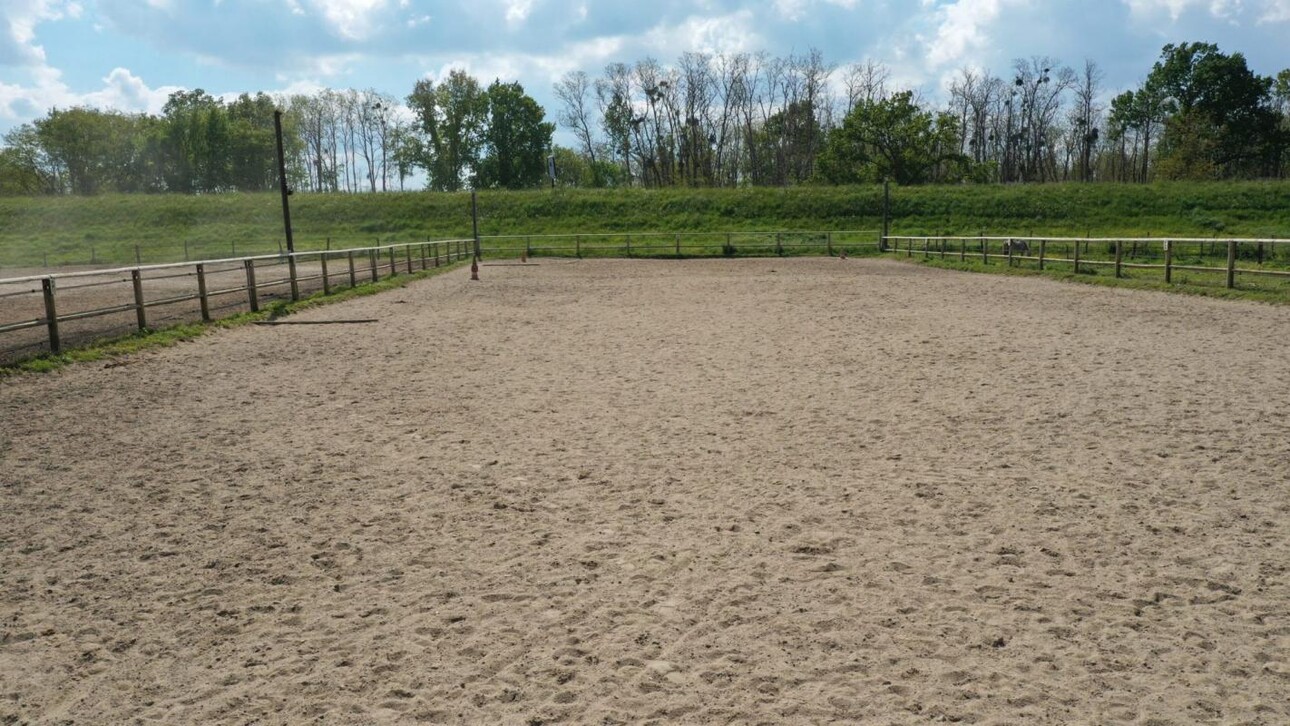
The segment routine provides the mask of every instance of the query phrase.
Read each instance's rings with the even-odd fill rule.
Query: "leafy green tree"
[[[478,168],[477,182],[479,187],[515,189],[529,188],[543,184],[546,174],[546,158],[555,129],[555,125],[544,121],[545,113],[541,106],[527,94],[518,82],[504,83],[497,80],[487,89],[488,121],[482,136],[484,155]]]
[[[221,167],[227,150],[215,148],[211,144],[227,143],[227,127],[221,102],[201,89],[190,91],[178,91],[171,94],[163,108],[164,131],[163,142],[165,188],[171,191],[186,193],[219,191],[227,180],[226,170]]]
[[[927,111],[915,103],[912,92],[904,91],[885,99],[863,100],[845,117],[842,126],[831,131],[818,163],[818,176],[824,181],[837,184],[870,183],[887,180],[906,185],[959,179],[969,161],[959,152],[957,120],[950,114]]]
[[[227,183],[232,188],[244,191],[262,191],[275,189],[277,185],[276,152],[276,141],[274,127],[274,113],[276,106],[272,98],[262,93],[253,96],[244,93],[227,105],[226,112],[228,122]],[[287,113],[283,118],[285,151],[288,158],[296,158],[301,144],[301,136],[292,126],[295,117]]]
[[[461,70],[455,70],[437,87],[429,78],[417,82],[407,101],[417,120],[417,129],[423,139],[416,147],[420,152],[419,165],[428,172],[429,188],[438,191],[460,191],[475,173],[483,142],[483,135],[489,112],[488,98],[476,79]]]
[[[1273,79],[1253,74],[1241,53],[1226,55],[1211,43],[1167,44],[1143,87],[1158,91],[1168,115],[1160,142],[1159,158],[1160,175],[1166,178],[1193,179],[1247,177],[1266,174],[1274,169],[1284,143],[1278,117],[1273,106]]]

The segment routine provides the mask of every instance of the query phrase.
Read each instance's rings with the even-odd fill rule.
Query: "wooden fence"
[[[448,264],[473,255],[473,240],[459,239],[274,255],[263,255],[26,276],[0,280],[0,340],[17,340],[13,346],[0,347],[0,361],[34,348],[59,354],[67,341],[65,326],[82,321],[116,318],[117,323],[78,330],[73,336],[78,342],[122,331],[120,317],[133,315],[132,328],[147,330],[160,314],[159,308],[189,307],[191,318],[209,322],[220,312],[231,309],[258,311],[265,297],[300,299],[302,292],[321,290],[326,295],[337,289]],[[73,298],[82,305],[73,310],[68,303]],[[33,341],[32,331],[45,330]]]
[[[748,256],[813,254],[831,255],[844,251],[878,250],[880,234],[876,231],[782,231],[539,234],[521,235],[494,235],[481,237],[481,253],[485,256],[553,255],[581,257],[653,257]]]
[[[1068,265],[1077,275],[1100,268],[1110,269],[1117,278],[1125,277],[1128,270],[1158,270],[1165,283],[1174,283],[1175,271],[1222,275],[1228,289],[1237,288],[1239,276],[1260,276],[1290,280],[1290,239],[1132,238],[1013,237],[987,236],[887,236],[883,244],[884,250],[898,255],[980,262],[1005,261],[1010,267],[1031,261],[1041,271],[1055,264]],[[1222,266],[1190,263],[1186,260],[1204,261],[1216,257],[1225,260]],[[1255,262],[1255,267],[1239,265],[1242,260]],[[1144,262],[1140,259],[1155,260],[1160,262]]]

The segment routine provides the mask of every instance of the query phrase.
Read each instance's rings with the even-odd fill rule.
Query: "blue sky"
[[[1108,92],[1133,86],[1144,77],[1165,42],[1206,40],[1245,54],[1256,72],[1272,75],[1290,64],[1283,40],[1290,29],[1290,0],[764,0],[629,0],[17,0],[0,0],[0,134],[53,108],[83,105],[156,112],[172,90],[202,88],[212,93],[309,91],[323,86],[371,88],[402,98],[421,76],[441,77],[449,68],[463,67],[482,80],[517,80],[555,116],[551,83],[572,68],[595,74],[611,61],[631,62],[648,55],[669,63],[685,50],[799,52],[815,46],[837,65],[871,58],[888,64],[897,85],[915,87],[934,99],[957,69],[969,66],[1005,73],[1013,58],[1048,54],[1075,68],[1091,57],[1104,68]]]

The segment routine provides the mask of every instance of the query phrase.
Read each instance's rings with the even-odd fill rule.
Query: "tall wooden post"
[[[350,288],[353,288],[357,286],[356,270],[354,253],[352,250],[347,253],[347,259],[349,276]]]
[[[1079,264],[1080,262],[1080,255],[1081,243],[1077,238],[1074,247],[1073,265],[1075,274],[1079,274],[1080,268]]]
[[[1173,252],[1173,246],[1171,241],[1166,239],[1164,242],[1165,268],[1165,279],[1166,283],[1172,283]]]
[[[1114,273],[1116,278],[1122,278],[1123,240],[1116,240],[1115,249],[1115,260]]]
[[[277,149],[277,163],[285,234],[288,254],[294,253],[293,235],[288,198],[292,193],[288,186],[286,174],[284,149],[281,119],[283,113],[279,110],[275,110],[274,115],[275,134]],[[298,292],[293,292],[293,300],[298,293]]]
[[[320,256],[320,260],[322,275],[322,282],[324,295],[330,295],[330,282],[329,275],[327,254],[325,253]]]
[[[1045,266],[1046,250],[1046,239],[1040,239],[1040,245],[1038,267],[1039,271],[1043,271]]]

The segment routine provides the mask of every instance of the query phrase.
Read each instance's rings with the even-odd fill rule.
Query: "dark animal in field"
[[[1003,254],[1028,255],[1030,251],[1027,241],[1022,240],[1009,240],[1003,244]]]

